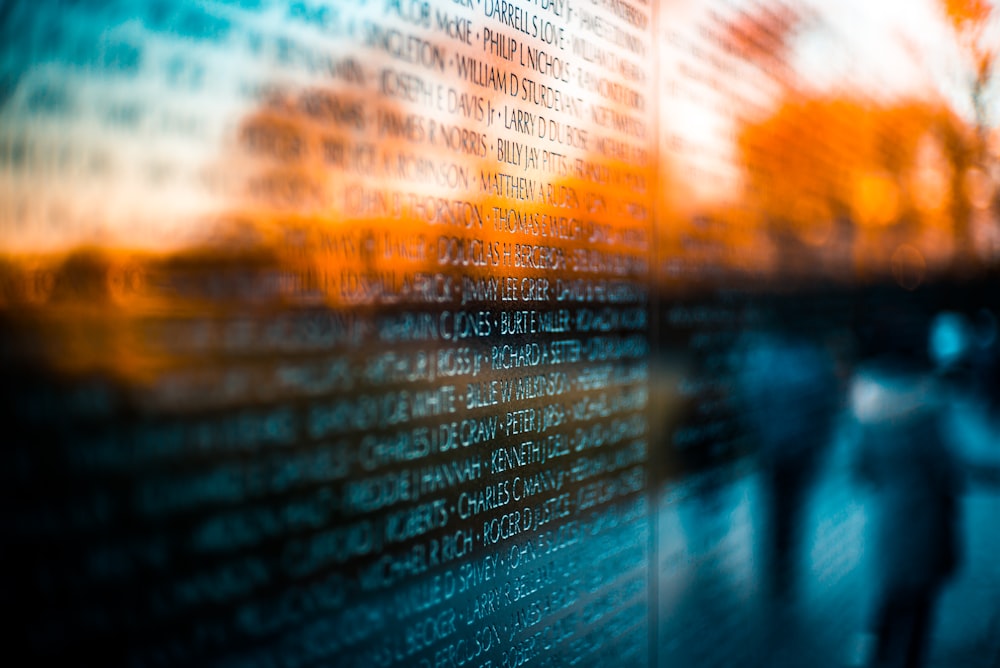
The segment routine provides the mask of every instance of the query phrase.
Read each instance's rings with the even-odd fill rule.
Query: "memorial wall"
[[[763,447],[758,423],[801,411],[817,431],[841,409],[854,360],[881,350],[866,303],[903,300],[923,286],[948,284],[958,258],[973,258],[971,282],[993,271],[999,245],[990,117],[920,92],[938,72],[927,61],[888,75],[900,88],[884,86],[837,16],[815,3],[613,0],[358,0],[344,3],[255,0],[11,4],[0,7],[0,389],[5,431],[0,455],[6,651],[42,661],[108,666],[354,666],[775,665],[755,639],[764,613],[754,594],[766,587],[748,492]],[[842,624],[816,642],[840,643],[865,624],[843,591],[854,591],[861,529],[846,493],[839,487],[811,564],[844,596],[821,603]],[[762,376],[817,358],[818,400],[795,406],[755,404]],[[989,308],[988,289],[977,287],[958,300],[947,287],[918,302],[911,330],[921,327],[931,307]],[[781,332],[819,343],[791,362],[755,356],[754,342]],[[983,601],[984,615],[955,645],[979,643],[1000,609]],[[970,578],[995,592],[1000,576],[973,559]],[[948,22],[926,7],[943,42]]]

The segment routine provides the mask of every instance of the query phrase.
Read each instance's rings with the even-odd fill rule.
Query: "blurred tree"
[[[963,123],[946,105],[916,101],[880,107],[860,99],[841,97],[808,97],[791,92],[775,113],[762,122],[745,125],[737,141],[747,172],[747,201],[759,214],[779,256],[791,261],[809,254],[814,271],[823,266],[842,272],[851,261],[862,278],[887,272],[892,254],[903,244],[910,244],[921,253],[929,268],[947,268],[958,245],[959,230],[954,217],[956,208],[968,209],[967,197],[953,185],[970,164],[969,140]]]
[[[941,0],[947,16],[955,33],[970,70],[971,80],[970,90],[977,129],[980,141],[979,150],[985,150],[988,122],[988,113],[986,89],[995,71],[997,58],[1000,54],[1000,44],[992,43],[988,28],[995,8],[990,0]]]
[[[954,175],[954,189],[973,190],[972,199],[980,195],[975,190],[983,190],[977,185],[983,180],[982,176],[996,172],[997,156],[988,154],[988,138],[990,126],[988,95],[987,90],[996,71],[997,60],[1000,55],[1000,44],[996,39],[996,28],[991,35],[991,24],[995,19],[995,8],[991,0],[939,0],[955,34],[967,69],[963,74],[967,77],[974,116],[976,139],[972,148],[971,165]],[[973,235],[973,209],[964,198],[956,198],[953,213],[957,230],[956,267],[968,267],[978,262]],[[994,219],[991,224],[997,225]]]

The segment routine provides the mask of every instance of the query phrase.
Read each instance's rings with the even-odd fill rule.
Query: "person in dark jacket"
[[[873,560],[878,589],[873,628],[875,638],[874,665],[883,668],[914,668],[923,665],[933,621],[934,608],[945,583],[958,567],[960,557],[958,529],[962,483],[958,461],[945,440],[941,392],[931,377],[900,363],[889,363],[859,375],[852,392],[859,427],[856,474],[872,490],[875,511]]]
[[[822,346],[803,337],[773,334],[749,340],[745,346],[741,361],[741,383],[745,416],[750,434],[756,443],[767,511],[764,521],[768,590],[775,601],[791,601],[799,571],[796,565],[804,559],[800,552],[803,512],[832,434],[834,420],[840,403],[840,387],[831,355]]]

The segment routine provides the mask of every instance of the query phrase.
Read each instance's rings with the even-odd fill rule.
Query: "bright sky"
[[[660,26],[668,38],[660,66],[667,93],[661,98],[661,127],[684,138],[688,153],[700,161],[705,154],[728,155],[732,164],[739,162],[731,138],[737,129],[732,115],[721,110],[736,107],[741,115],[748,111],[740,96],[760,102],[768,113],[786,92],[752,66],[733,64],[734,70],[720,76],[722,86],[713,89],[691,87],[678,91],[669,83],[684,78],[677,73],[681,62],[694,60],[686,43],[702,43],[698,26],[711,24],[710,11],[730,19],[743,10],[753,17],[761,14],[759,7],[777,8],[784,4],[794,7],[807,17],[789,46],[788,63],[797,76],[793,85],[801,91],[819,95],[848,95],[885,103],[906,99],[943,100],[971,123],[974,119],[971,95],[971,73],[938,0],[808,0],[782,3],[776,0],[732,0],[728,2],[705,2],[701,0],[671,0],[661,5]],[[706,179],[697,174],[681,170],[681,177],[688,176],[685,202],[718,202],[739,196],[740,188],[734,182]],[[1000,76],[994,76],[991,87],[988,122],[1000,126]],[[1000,10],[996,10],[985,36],[1000,46]],[[671,34],[682,34],[685,42],[671,48]]]
[[[879,91],[887,95],[942,94],[955,110],[971,121],[973,117],[970,93],[970,75],[950,24],[946,20],[938,0],[840,0],[835,4],[818,0],[808,0],[823,22],[800,35],[795,46],[795,64],[805,79],[815,84],[837,86],[844,82],[833,80],[841,68],[851,73],[852,82],[862,85],[868,92]],[[1000,45],[1000,11],[995,11],[984,37]],[[994,103],[990,124],[1000,124],[1000,104]],[[994,101],[998,100],[998,82],[995,76],[990,93]]]

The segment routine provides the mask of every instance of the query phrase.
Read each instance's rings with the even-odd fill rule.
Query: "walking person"
[[[959,534],[960,493],[963,485],[956,456],[948,446],[942,421],[942,398],[933,378],[908,361],[896,360],[878,365],[859,375],[852,392],[859,425],[855,473],[871,490],[874,502],[874,562],[877,593],[873,623],[874,653],[872,665],[881,668],[916,668],[923,666],[933,625],[935,608],[943,588],[960,563]]]
[[[764,491],[765,516],[763,522],[767,589],[773,601],[787,603],[793,601],[803,555],[801,551],[803,524],[807,503],[832,435],[834,421],[840,402],[840,389],[832,358],[822,346],[803,337],[772,334],[752,340],[744,349],[741,367],[743,402],[750,435],[755,440]]]

